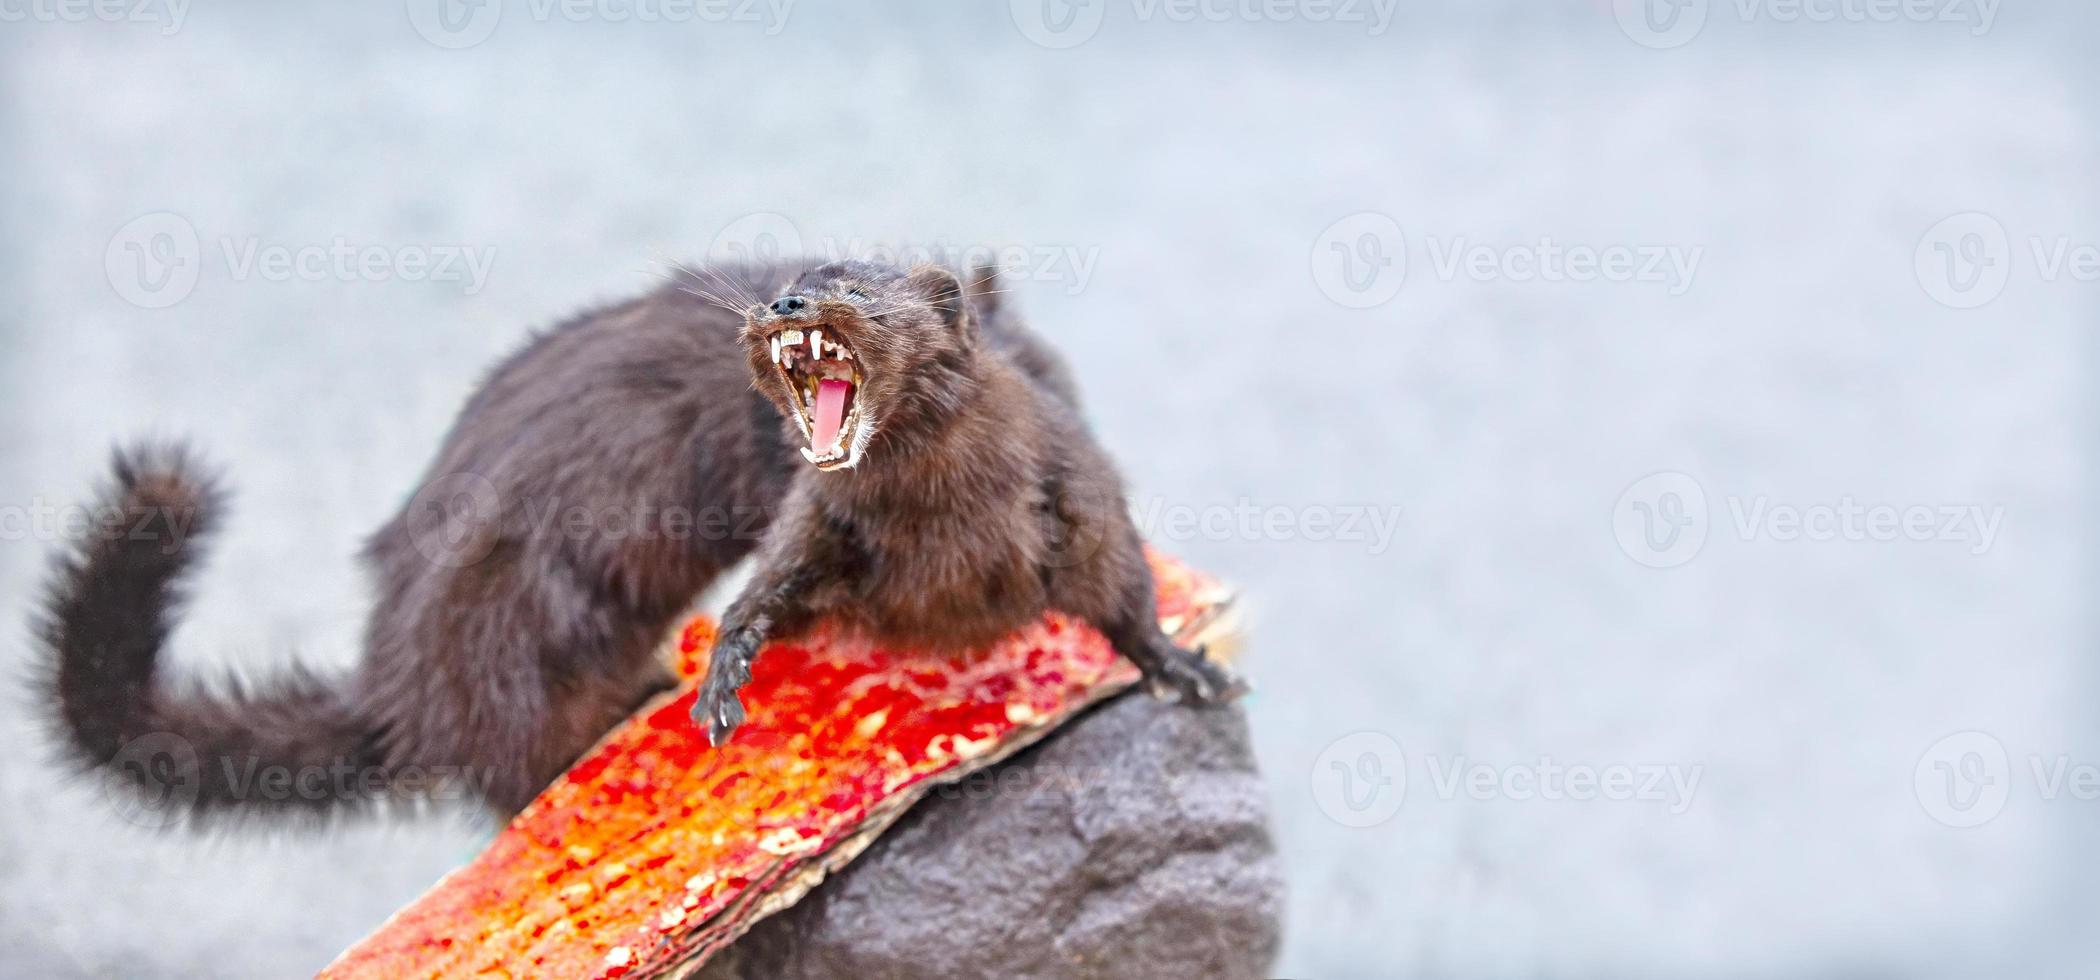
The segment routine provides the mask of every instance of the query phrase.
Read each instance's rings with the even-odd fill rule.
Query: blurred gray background
[[[2093,16],[2074,3],[1810,4],[1814,20],[1782,2],[1508,2],[1161,6],[1148,1],[792,5],[620,19],[625,4],[454,6],[417,2],[319,5],[216,2],[85,21],[23,2],[0,28],[0,671],[24,673],[23,623],[64,506],[82,501],[116,438],[190,434],[231,472],[238,499],[171,656],[181,671],[352,661],[368,589],[351,558],[362,537],[402,502],[485,364],[578,306],[651,288],[666,261],[783,243],[821,254],[877,241],[1019,248],[1013,298],[1071,358],[1156,541],[1244,587],[1252,609],[1250,709],[1292,889],[1280,977],[2091,975],[2100,809],[2092,656],[2094,298],[2096,132]],[[18,976],[287,976],[311,972],[475,850],[489,830],[458,818],[352,826],[328,833],[164,834],[127,822],[98,789],[53,767],[35,716],[8,698],[0,730],[0,973]],[[488,261],[484,278],[410,274],[419,250],[468,250]],[[329,248],[376,249],[373,264],[280,270],[259,257]],[[1933,514],[1915,527],[1840,513],[1852,507]]]

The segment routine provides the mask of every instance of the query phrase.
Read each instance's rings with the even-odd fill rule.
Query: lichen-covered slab
[[[1137,673],[1089,626],[1055,613],[990,648],[964,655],[940,656],[870,647],[821,630],[795,644],[774,644],[759,658],[743,695],[750,716],[729,745],[713,750],[689,720],[696,677],[715,629],[704,617],[688,624],[678,637],[676,661],[688,684],[649,705],[599,744],[516,818],[478,858],[448,876],[327,967],[324,977],[520,976],[650,977],[686,975],[764,916],[788,906],[858,853],[934,785],[961,778],[1032,743],[1081,710],[1136,683]],[[1161,622],[1191,642],[1212,631],[1230,601],[1225,589],[1206,577],[1155,553]]]

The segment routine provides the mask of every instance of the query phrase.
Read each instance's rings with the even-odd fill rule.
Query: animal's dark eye
[[[871,297],[858,286],[849,286],[846,290],[846,294],[853,299],[859,301],[866,301]]]

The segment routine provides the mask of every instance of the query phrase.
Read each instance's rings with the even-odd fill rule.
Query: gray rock
[[[1256,772],[1243,713],[1237,707],[1195,710],[1126,695],[1088,714],[1021,755],[929,795],[859,858],[789,909],[762,922],[699,973],[706,980],[829,978],[924,980],[932,978],[1224,978],[1265,976],[1279,942],[1283,878],[1268,835],[1265,793]]]

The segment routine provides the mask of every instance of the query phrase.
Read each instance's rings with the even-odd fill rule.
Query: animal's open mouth
[[[863,380],[851,349],[819,328],[806,331],[789,327],[769,337],[772,359],[787,385],[796,413],[796,420],[810,444],[800,450],[805,458],[822,470],[849,467],[857,463],[865,446],[863,414],[859,396]]]

